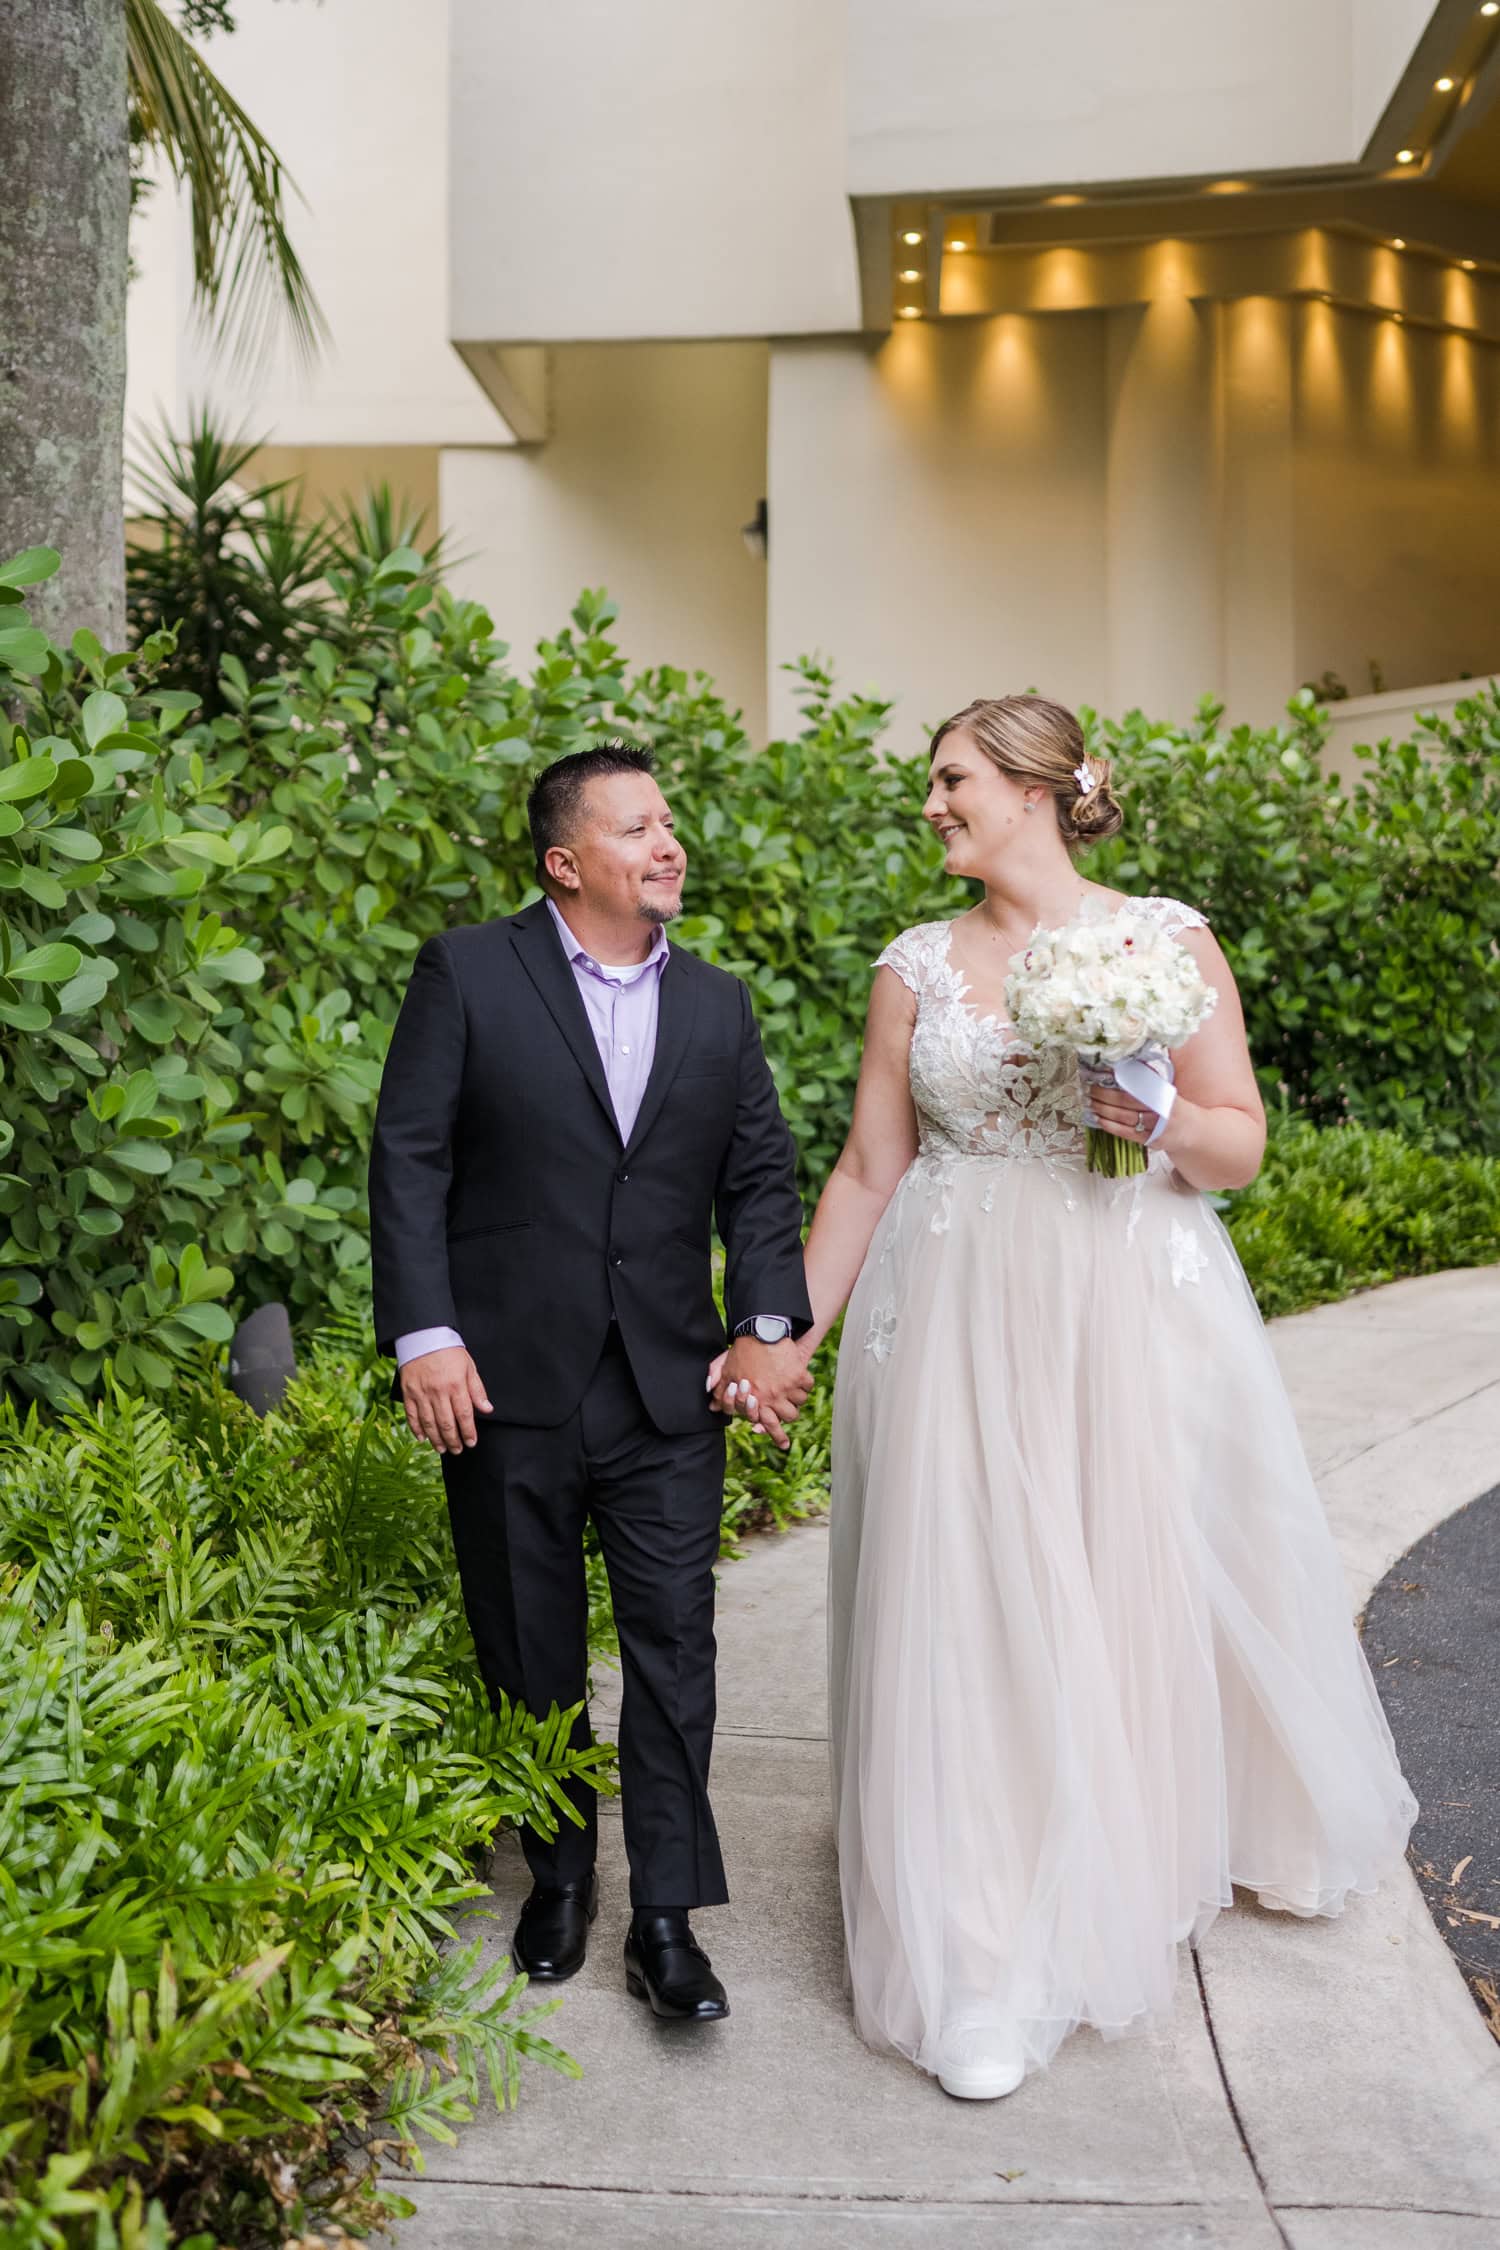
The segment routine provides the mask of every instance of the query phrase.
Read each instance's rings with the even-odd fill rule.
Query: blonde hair
[[[1123,825],[1123,812],[1111,789],[1111,762],[1096,751],[1087,751],[1078,718],[1065,707],[1038,696],[1028,694],[976,700],[944,721],[933,734],[929,754],[935,757],[945,737],[961,729],[1004,774],[1020,783],[1044,785],[1052,795],[1059,831],[1072,853],[1116,835]],[[1092,785],[1081,789],[1075,769],[1086,764]]]

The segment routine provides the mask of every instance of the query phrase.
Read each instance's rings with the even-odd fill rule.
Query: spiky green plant
[[[318,2225],[362,2232],[392,2206],[375,2182],[380,2156],[419,2163],[417,2134],[447,2138],[483,2097],[510,2102],[523,2058],[576,2068],[538,2027],[545,2015],[480,1936],[452,1949],[458,1919],[486,1894],[475,1868],[498,1828],[523,1818],[548,1826],[572,1815],[563,1784],[581,1775],[608,1787],[609,1752],[568,1748],[569,1714],[492,1713],[481,1695],[457,1592],[438,1473],[392,1414],[374,1355],[326,1340],[280,1412],[259,1420],[214,1381],[178,1386],[161,1405],[118,1389],[60,1419],[0,1406],[0,2243],[66,2245],[284,2242]]]

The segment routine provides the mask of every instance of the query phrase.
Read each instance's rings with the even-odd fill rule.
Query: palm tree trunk
[[[128,98],[124,0],[47,0],[6,9],[0,33],[0,150],[4,151],[0,206],[0,560],[32,545],[53,545],[62,556],[61,572],[29,597],[34,617],[55,639],[89,627],[109,649],[124,640],[123,438],[129,198]]]

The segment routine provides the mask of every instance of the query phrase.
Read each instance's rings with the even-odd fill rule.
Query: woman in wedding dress
[[[1189,949],[1219,996],[1214,1014],[1175,1057],[1177,1098],[1166,1123],[1112,1084],[1084,1089],[1069,1051],[1026,1049],[1004,1021],[1006,967],[1032,931],[1121,898],[1078,874],[1074,855],[1121,825],[1105,759],[1088,757],[1073,715],[1031,695],[975,703],[937,730],[925,816],[946,846],[946,872],[985,885],[970,911],[901,933],[877,964],[851,1134],[818,1207],[806,1254],[817,1346],[847,1301],[833,1424],[831,1719],[840,1878],[856,2027],[869,2044],[905,2054],[958,2097],[1005,2095],[1079,2024],[1116,2036],[1168,2010],[1181,1940],[1200,1936],[1238,1884],[1292,1915],[1332,1915],[1399,1861],[1415,1811],[1350,1617],[1348,1591],[1259,1314],[1230,1241],[1204,1193],[1246,1185],[1258,1168],[1266,1130],[1232,973],[1200,913],[1167,897],[1132,901]],[[1089,1117],[1114,1135],[1151,1143],[1146,1174],[1114,1181],[1084,1168]]]

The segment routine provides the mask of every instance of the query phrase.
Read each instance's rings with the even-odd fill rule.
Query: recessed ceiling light
[[[1402,149],[1397,152],[1396,161],[1400,164],[1405,165],[1410,164],[1416,160],[1416,152],[1410,149]],[[1500,0],[1497,0],[1497,5],[1500,5]]]
[[[1390,315],[1390,317],[1395,324],[1403,324],[1404,316],[1398,312]]]
[[[1083,203],[1085,199],[1081,194],[1068,192],[1055,194],[1044,199],[1046,204],[1053,207],[1074,206]],[[1496,3],[1500,6],[1500,0]]]
[[[1399,238],[1392,238],[1391,246],[1397,250],[1404,250],[1407,246],[1406,239],[1397,237]]]
[[[1471,258],[1466,258],[1460,261],[1461,267],[1466,271],[1475,271],[1476,261]]]
[[[966,242],[960,239],[952,239],[947,242],[946,247],[951,252],[963,252],[967,250],[968,246]]]
[[[899,308],[899,317],[906,319],[915,319],[920,317],[920,308],[912,305],[904,305]]]
[[[1479,11],[1482,16],[1492,17],[1500,13],[1500,0],[1484,0],[1484,5],[1481,6]]]
[[[1442,76],[1435,83],[1435,90],[1445,93],[1453,89],[1455,81],[1449,76]]]
[[[913,283],[918,281],[922,278],[919,269],[909,268],[901,271],[898,277],[903,283]]]
[[[901,240],[908,245],[917,245],[924,239],[921,230],[908,230],[903,232]]]

